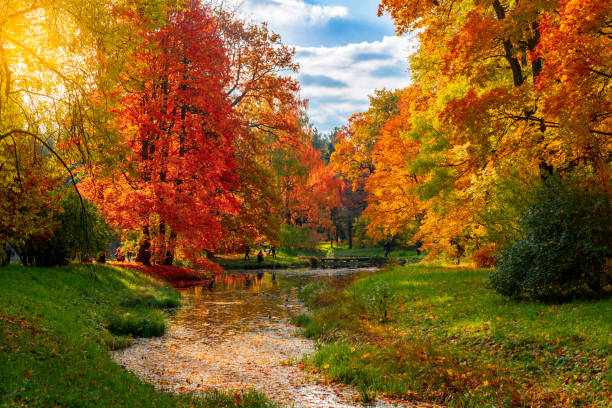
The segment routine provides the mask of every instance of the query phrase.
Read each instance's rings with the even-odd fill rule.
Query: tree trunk
[[[353,247],[352,227],[352,222],[350,218],[348,221],[348,237],[349,249],[352,249]]]
[[[136,262],[142,263],[142,264],[147,266],[151,266],[151,244],[149,230],[149,226],[144,226],[142,232],[143,234],[141,240],[140,240],[136,258]]]
[[[166,256],[167,251],[166,234],[166,222],[162,219],[159,224],[159,233],[153,240],[153,245],[152,250],[153,256],[152,263],[159,264],[164,264]]]
[[[169,239],[168,244],[166,248],[165,256],[163,261],[163,265],[166,265],[171,266],[173,263],[175,255],[175,251],[177,235],[173,230],[171,230]]]

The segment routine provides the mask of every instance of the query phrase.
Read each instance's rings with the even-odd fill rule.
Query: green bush
[[[10,252],[8,248],[4,245],[0,243],[0,267],[8,265],[10,262]]]
[[[14,245],[26,264],[34,264],[38,266],[47,266],[66,265],[72,258],[81,260],[95,258],[104,253],[109,244],[115,236],[115,232],[106,224],[103,218],[99,213],[95,204],[86,200],[81,203],[79,196],[74,191],[70,190],[61,199],[61,212],[54,216],[55,227],[50,236],[40,236],[30,238],[24,242]]]
[[[580,183],[576,180],[562,180],[557,177],[551,177],[534,193],[527,212],[520,221],[521,237],[518,241],[501,252],[497,269],[491,273],[489,279],[492,286],[501,294],[510,297],[526,296],[537,300],[552,301],[567,300],[577,297],[600,297],[612,294],[612,279],[609,261],[612,255],[612,216],[609,197],[605,191],[594,187],[594,183]]]
[[[107,327],[108,330],[115,335],[122,336],[130,335],[136,337],[151,337],[160,336],[164,334],[166,330],[165,316],[162,312],[153,310],[147,310],[146,313],[135,311],[127,312],[123,314],[118,314],[111,317]]]
[[[281,226],[279,234],[279,245],[282,249],[290,251],[303,250],[315,250],[319,242],[319,238],[310,228],[285,224]]]
[[[359,248],[369,248],[377,246],[379,244],[379,240],[376,240],[367,235],[367,231],[369,223],[365,217],[360,217],[355,220],[353,227],[353,243],[354,247]]]

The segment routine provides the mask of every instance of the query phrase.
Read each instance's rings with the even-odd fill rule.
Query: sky
[[[296,47],[296,61],[300,64],[299,80],[301,84],[302,97],[309,100],[308,114],[315,127],[324,133],[344,124],[353,113],[366,110],[369,104],[368,96],[376,89],[394,89],[406,87],[410,82],[407,58],[417,41],[409,36],[397,37],[390,16],[377,17],[378,0],[243,0],[240,11],[251,20],[268,22],[271,29],[281,35],[284,44]]]

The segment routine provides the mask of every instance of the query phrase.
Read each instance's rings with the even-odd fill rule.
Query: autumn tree
[[[370,237],[376,240],[381,241],[390,237],[400,237],[404,244],[411,241],[425,213],[424,207],[419,198],[416,189],[422,180],[407,166],[407,162],[415,159],[419,152],[420,146],[417,142],[405,136],[404,132],[410,129],[411,125],[408,117],[399,113],[410,109],[404,105],[412,103],[419,104],[418,96],[409,89],[400,93],[397,113],[389,118],[383,127],[377,139],[372,152],[372,163],[375,170],[367,179],[365,188],[367,192],[367,207],[362,216],[368,220],[367,232]]]
[[[329,192],[322,194],[322,188],[330,184],[320,164],[321,160],[311,148],[311,137],[305,116],[306,102],[299,96],[299,84],[289,74],[298,70],[293,49],[283,44],[279,35],[270,31],[266,24],[254,24],[243,21],[232,12],[217,7],[218,29],[230,57],[230,74],[224,87],[241,123],[243,130],[234,141],[239,181],[232,192],[241,205],[237,214],[226,216],[224,222],[228,227],[230,237],[220,249],[231,250],[242,244],[257,240],[276,241],[281,223],[313,223],[320,209],[326,207],[328,200],[333,200]]]
[[[374,152],[375,146],[383,128],[389,119],[398,113],[399,91],[378,90],[370,99],[370,108],[365,112],[354,114],[347,125],[340,129],[335,140],[334,151],[330,159],[330,166],[342,177],[346,184],[342,190],[342,207],[338,209],[336,217],[345,226],[350,248],[352,244],[353,225],[356,219],[360,217],[367,205],[366,200],[366,185],[367,181],[375,171]]]
[[[70,187],[78,193],[76,169],[80,164],[113,161],[117,159],[116,134],[109,127],[109,115],[105,105],[99,101],[108,95],[98,91],[111,84],[123,66],[120,56],[132,45],[127,39],[128,28],[118,23],[114,12],[119,2],[70,0],[64,1],[39,1],[5,0],[0,8],[0,154],[0,223],[2,231],[0,240],[16,242],[35,236],[44,237],[49,235],[53,227],[52,214],[58,211],[57,196],[63,180],[68,178]],[[163,1],[133,3],[147,11],[162,10],[165,6]],[[111,49],[117,57],[113,65],[102,65],[100,57]],[[83,211],[84,202],[79,199]]]
[[[178,249],[184,257],[195,260],[207,249],[215,248],[225,231],[221,223],[223,215],[235,212],[239,204],[230,192],[237,181],[233,142],[239,128],[224,88],[227,80],[228,62],[222,42],[217,34],[215,18],[195,1],[183,7],[173,7],[165,11],[165,24],[160,27],[151,26],[139,10],[124,9],[124,17],[143,41],[141,48],[131,54],[131,69],[122,74],[120,85],[115,91],[119,99],[115,112],[123,140],[121,147],[128,153],[118,169],[105,174],[106,168],[89,168],[89,196],[100,204],[110,221],[125,230],[140,230],[142,235],[138,260],[146,264],[153,262],[171,264]]]
[[[380,12],[390,12],[400,34],[410,31],[418,32],[421,47],[411,58],[411,70],[420,93],[428,101],[418,109],[406,109],[401,113],[410,119],[405,134],[421,145],[418,156],[408,158],[407,167],[422,179],[416,190],[426,206],[426,214],[419,234],[431,248],[460,255],[469,247],[475,248],[492,241],[511,242],[516,239],[517,221],[526,204],[525,193],[551,174],[582,174],[585,181],[609,185],[610,157],[610,70],[609,1],[561,1],[515,2],[498,0],[466,1],[382,0]]]

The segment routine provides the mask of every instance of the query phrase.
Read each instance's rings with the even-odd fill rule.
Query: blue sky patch
[[[344,82],[322,75],[315,75],[301,74],[299,77],[300,82],[303,86],[314,85],[334,88],[341,87],[339,88],[346,87],[350,86]]]
[[[321,131],[329,131],[335,127],[344,125],[351,115],[367,109],[370,95],[377,89],[393,89],[407,87],[410,83],[407,60],[410,50],[418,44],[413,36],[397,37],[390,16],[377,17],[378,0],[247,0],[242,2],[241,11],[249,18],[255,21],[267,21],[271,29],[281,35],[284,43],[296,47],[296,60],[300,65],[300,73],[295,77],[300,81],[302,97],[309,100],[308,114],[312,123]]]

